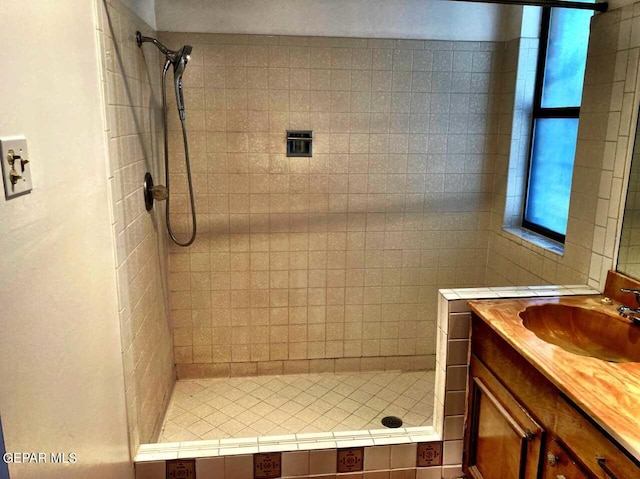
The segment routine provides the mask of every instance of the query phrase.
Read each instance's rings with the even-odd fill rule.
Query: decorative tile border
[[[345,448],[337,450],[337,473],[356,472],[360,472],[364,470],[364,447],[355,447],[353,448]],[[368,462],[370,467],[375,468],[372,464],[371,458]],[[370,451],[374,449],[370,448],[367,450]]]
[[[276,479],[282,476],[282,452],[270,452],[268,453],[259,453],[253,455],[254,475],[254,479]]]
[[[370,446],[277,452],[205,457],[188,460],[195,461],[196,478],[215,479],[223,478],[234,479],[260,479],[291,478],[301,479],[320,478],[360,478],[367,479],[396,478],[425,479],[456,478],[463,474],[458,466],[442,466],[443,446],[441,442]],[[136,462],[136,479],[164,479],[166,470],[164,461]],[[417,452],[428,451],[426,463]],[[180,466],[181,460],[173,460],[166,463]],[[427,467],[417,467],[418,463]],[[268,466],[264,467],[265,458]]]

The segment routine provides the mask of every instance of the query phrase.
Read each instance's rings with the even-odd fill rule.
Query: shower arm
[[[155,38],[144,36],[138,31],[136,34],[136,42],[139,47],[143,44],[142,43],[148,42],[152,43],[165,55],[169,53],[169,50]]]
[[[167,48],[155,38],[151,37],[144,36],[138,31],[136,34],[136,42],[139,48],[144,43],[148,42],[154,44],[166,57],[171,59],[171,61],[175,61],[176,57],[179,52],[171,50]]]
[[[594,3],[582,2],[575,2],[564,0],[452,0],[455,1],[485,3],[492,3],[510,5],[538,6],[541,7],[552,7],[574,9],[591,10],[599,12],[606,12],[609,6],[608,2],[598,2]]]

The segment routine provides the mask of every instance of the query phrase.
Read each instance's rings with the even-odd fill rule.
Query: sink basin
[[[601,312],[575,306],[560,304],[542,304],[528,307],[519,313],[525,327],[534,333],[539,338],[572,353],[584,356],[593,357],[612,362],[640,362],[640,327],[632,324],[626,320]]]

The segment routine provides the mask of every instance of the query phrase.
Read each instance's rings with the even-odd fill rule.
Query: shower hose
[[[192,231],[190,239],[182,244],[176,237],[171,226],[170,213],[170,199],[171,195],[169,173],[168,123],[168,113],[166,97],[166,75],[169,65],[168,61],[163,69],[162,82],[163,116],[164,128],[164,152],[165,174],[165,183],[168,193],[166,201],[166,220],[168,233],[173,242],[179,246],[184,247],[190,246],[195,241],[197,228],[196,221],[195,204],[191,173],[188,143],[186,128],[184,116],[178,112],[181,122],[181,126],[183,138],[185,155],[185,161],[189,193],[192,222]]]

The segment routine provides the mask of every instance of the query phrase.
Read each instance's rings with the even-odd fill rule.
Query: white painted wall
[[[155,0],[121,0],[126,5],[135,13],[141,18],[150,26],[156,31],[156,25]]]
[[[24,134],[28,137],[34,189],[31,194],[7,202],[0,194],[0,406],[7,452],[76,452],[79,461],[73,465],[31,464],[10,466],[11,479],[98,479],[130,477],[123,376],[117,309],[114,263],[106,178],[106,159],[93,1],[59,0],[52,2],[16,0],[0,1],[0,63],[3,75],[0,84],[0,136]]]
[[[506,39],[504,17],[519,7],[465,2],[430,0],[218,0],[156,0],[157,31],[219,33],[239,33],[330,36],[408,38],[423,38],[443,40],[492,41]]]

